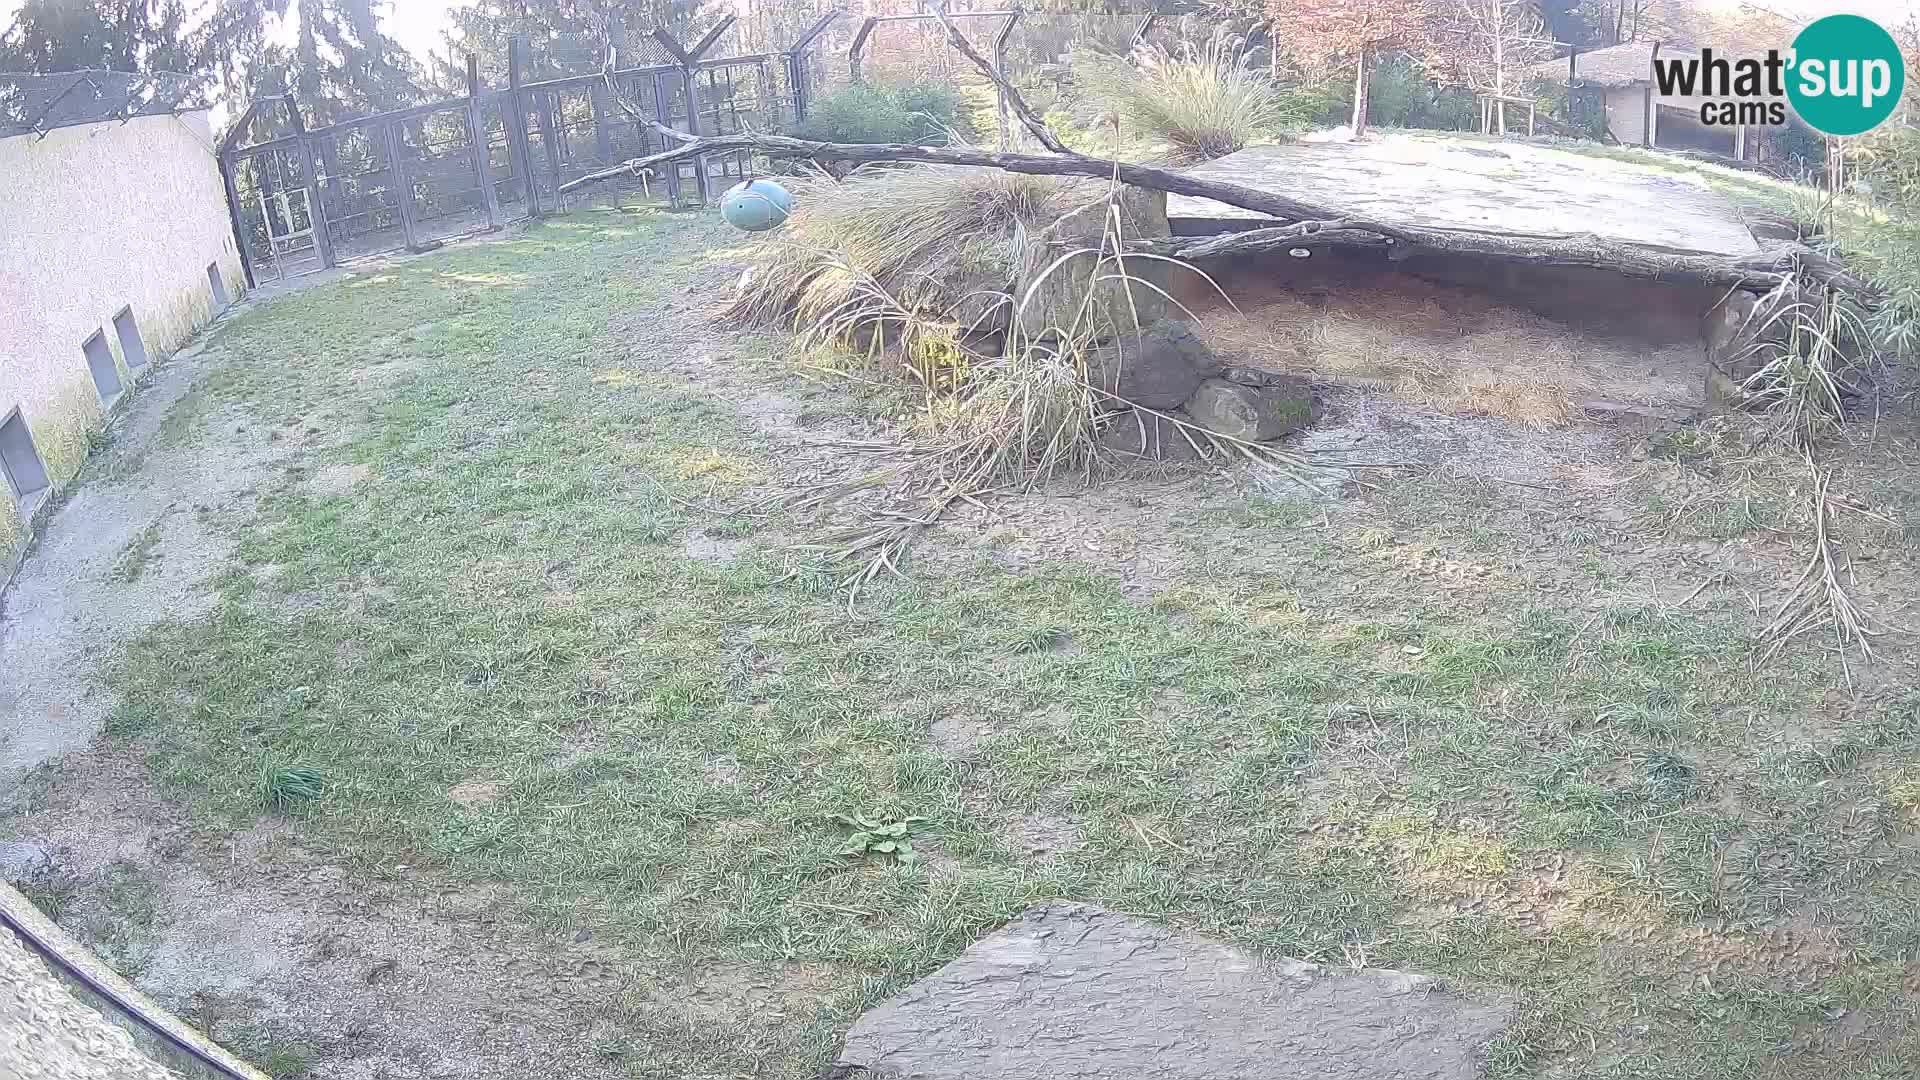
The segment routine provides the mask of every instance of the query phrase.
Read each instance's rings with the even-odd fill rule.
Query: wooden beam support
[[[849,47],[849,74],[852,81],[857,83],[863,80],[862,60],[866,43],[880,21],[877,17],[869,16],[862,21]]]
[[[654,78],[655,123],[663,134],[674,130],[670,122],[669,100],[667,90],[663,81],[666,76],[662,75]],[[666,173],[669,202],[675,207],[679,206],[680,171],[676,162]],[[679,74],[684,80],[684,69]],[[672,147],[669,143],[663,142],[667,146]]]
[[[677,65],[683,69],[695,62],[695,57],[690,54],[675,36],[664,28],[657,28],[652,31],[652,36],[674,59]]]
[[[557,141],[557,130],[550,93],[543,91],[535,91],[534,119],[542,138],[545,159],[556,188],[556,210],[560,209],[558,201],[558,192],[563,181],[563,177],[559,147]]]
[[[1011,34],[1021,17],[1021,9],[1015,8],[995,36],[993,43],[993,65],[996,70],[1004,72],[1006,64],[1006,49]],[[1000,150],[1011,150],[1011,135],[1008,114],[1008,99],[1004,90],[996,87],[997,132]]]
[[[997,68],[978,53],[955,26],[940,0],[927,0],[930,14],[939,21],[946,33],[950,44],[973,64],[995,84],[1003,98],[1026,128],[1042,146],[1056,154],[1069,155],[1076,153],[1062,143],[1048,128],[1040,117],[1025,100],[1019,91]]]

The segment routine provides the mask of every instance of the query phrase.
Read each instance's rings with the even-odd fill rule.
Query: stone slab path
[[[1179,936],[1166,928],[1090,905],[1057,903],[1036,908],[969,948],[960,957],[859,1017],[828,1076],[928,1080],[1056,1080],[1152,1076],[1166,1080],[1469,1080],[1480,1075],[1479,1050],[1514,1019],[1512,1002],[1455,993],[1428,977],[1378,969],[1345,973],[1298,961],[1269,961],[1215,942]]]

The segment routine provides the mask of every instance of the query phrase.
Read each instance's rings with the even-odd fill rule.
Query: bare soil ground
[[[846,472],[842,439],[884,437],[912,396],[798,369],[781,340],[717,328],[709,316],[739,267],[732,239],[706,219],[592,212],[290,296],[224,324],[197,356],[168,364],[43,538],[1,616],[0,730],[19,769],[0,836],[52,855],[21,883],[46,909],[162,1000],[280,1077],[810,1076],[859,1012],[1036,901],[1086,900],[1258,949],[1325,962],[1421,971],[1518,997],[1522,1020],[1487,1052],[1494,1076],[1896,1077],[1920,1054],[1920,716],[1912,640],[1894,634],[1851,680],[1817,640],[1755,671],[1751,639],[1804,561],[1805,486],[1792,459],[1747,443],[1741,426],[1578,420],[1554,431],[1423,408],[1365,388],[1330,388],[1307,442],[1397,464],[1333,493],[1309,493],[1236,468],[1168,467],[996,501],[937,528],[909,572],[854,604],[783,546],[819,528],[766,498]],[[1890,624],[1915,625],[1913,429],[1887,420],[1834,446],[1860,600]],[[919,861],[845,855],[848,814],[914,822]],[[297,766],[324,778],[318,798],[280,799],[276,777]]]

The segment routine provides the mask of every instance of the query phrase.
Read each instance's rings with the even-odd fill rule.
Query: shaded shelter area
[[[1283,248],[1200,260],[1212,282],[1188,274],[1178,290],[1215,349],[1249,366],[1395,390],[1432,407],[1500,415],[1532,423],[1558,423],[1586,409],[1676,415],[1705,406],[1711,366],[1709,331],[1727,289],[1627,275],[1602,267],[1533,265],[1463,253],[1388,248]],[[1303,143],[1250,148],[1191,170],[1196,175],[1349,209],[1357,216],[1412,227],[1563,238],[1586,237],[1648,250],[1740,258],[1763,250],[1737,206],[1700,183],[1623,163],[1580,156],[1538,145],[1395,135],[1364,143]],[[1269,216],[1207,199],[1172,195],[1167,218],[1174,235],[1201,236],[1277,225]]]

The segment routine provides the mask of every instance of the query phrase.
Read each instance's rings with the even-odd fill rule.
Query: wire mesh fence
[[[221,148],[234,220],[250,277],[285,277],[398,250],[415,250],[584,202],[641,200],[676,206],[706,202],[761,167],[746,150],[718,153],[632,171],[579,196],[562,195],[567,183],[669,150],[680,141],[661,129],[703,136],[792,129],[824,95],[854,82],[929,83],[956,88],[968,105],[979,141],[1011,137],[995,86],[951,46],[937,20],[919,13],[862,17],[800,5],[763,7],[744,20],[728,15],[691,43],[657,31],[595,58],[564,42],[545,43],[537,64],[529,62],[525,38],[515,38],[505,87],[482,88],[470,63],[467,95],[305,132],[295,102],[271,98],[267,107],[285,107],[295,133],[250,146]],[[954,21],[977,51],[993,59],[1042,112],[1066,98],[1075,50],[1120,54],[1144,40],[1171,48],[1209,32],[1192,20],[1109,13],[1028,13],[1002,8],[954,13]],[[533,71],[575,73],[522,82],[520,76]]]

